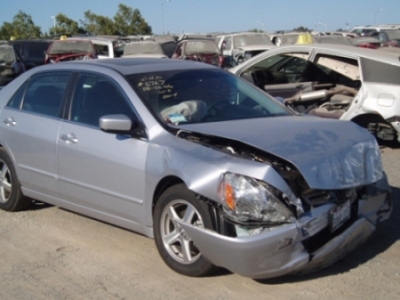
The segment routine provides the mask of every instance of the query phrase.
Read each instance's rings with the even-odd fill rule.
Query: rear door
[[[0,134],[2,142],[8,149],[16,164],[16,168],[19,179],[23,188],[28,191],[27,195],[40,194],[45,194],[51,197],[57,197],[58,193],[56,153],[56,143],[60,122],[60,115],[63,97],[65,93],[70,74],[69,72],[49,72],[33,76],[21,87],[17,91],[6,106],[1,113]]]

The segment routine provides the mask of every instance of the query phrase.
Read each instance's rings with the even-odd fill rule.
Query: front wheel
[[[15,169],[9,156],[3,148],[0,148],[0,209],[8,211],[17,211],[22,209],[26,207],[31,203],[30,199],[24,197],[20,188],[20,184],[17,177]]]
[[[204,257],[191,239],[187,236],[185,232],[174,219],[178,219],[193,226],[212,229],[212,220],[206,203],[196,198],[196,196],[192,191],[188,190],[184,184],[179,184],[168,189],[161,195],[156,205],[154,215],[154,235],[157,248],[162,258],[167,265],[175,271],[184,275],[196,277],[209,275],[216,267]]]

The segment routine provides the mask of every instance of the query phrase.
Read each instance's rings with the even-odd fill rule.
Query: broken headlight
[[[280,224],[290,222],[293,215],[291,211],[282,203],[267,185],[263,185],[258,180],[241,175],[230,173],[225,173],[220,184],[219,194],[223,202],[223,208],[225,213],[231,220],[239,223],[252,222],[272,224]]]

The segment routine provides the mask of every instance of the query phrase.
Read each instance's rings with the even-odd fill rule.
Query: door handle
[[[78,143],[78,139],[76,138],[74,134],[65,134],[61,135],[60,139],[64,141],[68,144],[74,144]]]
[[[16,121],[11,117],[4,119],[3,122],[4,123],[8,126],[14,126],[16,125]]]

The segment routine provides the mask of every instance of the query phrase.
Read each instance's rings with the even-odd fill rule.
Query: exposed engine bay
[[[357,89],[342,85],[333,85],[325,84],[321,86],[317,85],[315,90],[311,91],[302,91],[291,97],[284,100],[285,104],[292,107],[296,112],[307,113],[323,117],[339,119],[343,113],[347,110],[354,98],[358,93]],[[328,90],[326,86],[332,86]],[[321,87],[326,87],[322,89]]]

